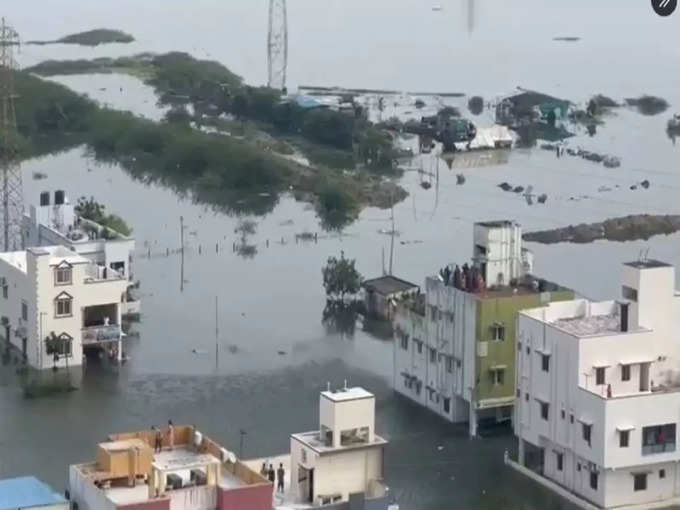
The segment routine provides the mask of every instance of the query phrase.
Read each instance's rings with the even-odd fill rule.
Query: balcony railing
[[[84,345],[89,344],[94,344],[120,340],[121,336],[121,327],[118,325],[105,325],[97,326],[85,328],[82,329],[82,342]]]

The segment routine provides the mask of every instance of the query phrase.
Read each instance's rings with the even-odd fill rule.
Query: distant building
[[[385,320],[391,320],[398,300],[414,295],[420,292],[419,286],[402,279],[389,275],[367,280],[362,283],[363,295],[365,305],[368,315],[374,317]]]
[[[0,313],[3,335],[20,353],[27,364],[39,370],[70,367],[82,365],[83,354],[86,349],[104,350],[116,360],[120,359],[122,351],[121,313],[124,308],[128,283],[125,277],[112,269],[101,266],[63,246],[39,247],[24,251],[0,253]]]
[[[574,298],[573,291],[533,276],[533,254],[522,246],[521,226],[511,220],[475,223],[472,265],[446,266],[437,276],[427,278],[425,294],[414,299],[400,301],[395,314],[394,371],[394,386],[395,390],[452,422],[469,422],[470,435],[477,435],[478,420],[494,422],[510,420],[515,399],[515,324],[518,311],[554,301]]]
[[[521,312],[518,319],[516,433],[519,438],[519,461],[539,472],[553,489],[565,489],[600,508],[616,508],[632,505],[655,504],[654,508],[669,507],[680,503],[678,432],[680,416],[680,344],[677,337],[680,313],[680,294],[675,289],[675,268],[652,259],[623,264],[622,300],[595,302],[583,299],[550,304]]]
[[[261,464],[273,465],[275,469],[281,464],[285,466],[286,478],[283,493],[275,493],[273,507],[277,510],[300,510],[318,508],[333,510],[398,510],[398,505],[389,505],[389,492],[384,480],[384,451],[388,442],[375,433],[375,396],[362,388],[356,387],[320,392],[319,430],[291,435],[290,455],[248,461],[251,469],[259,469]]]
[[[134,262],[135,240],[116,231],[80,216],[75,211],[75,207],[62,190],[57,190],[52,197],[50,192],[41,192],[39,206],[31,205],[28,214],[24,216],[25,236],[25,247],[64,246],[100,265],[114,270],[125,277],[132,283],[134,279]],[[140,303],[131,289],[123,313],[140,312]]]
[[[70,510],[69,502],[47,485],[34,477],[24,477],[0,480],[0,510]]]
[[[546,94],[524,89],[519,89],[514,93],[509,95],[500,100],[496,107],[496,122],[513,128],[537,122],[543,122],[555,125],[555,121],[566,120],[571,105],[569,101],[560,99]]]
[[[156,434],[151,430],[109,436],[109,441],[99,444],[96,461],[70,466],[69,479],[71,497],[80,510],[254,510],[272,510],[272,484],[258,473],[250,469],[236,458],[234,454],[191,427],[177,425],[174,429],[174,447],[170,442],[167,428],[162,431],[162,451],[154,452]]]

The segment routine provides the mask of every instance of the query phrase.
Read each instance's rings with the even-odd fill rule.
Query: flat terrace
[[[602,315],[594,315],[560,319],[552,322],[554,326],[574,336],[581,337],[620,333],[620,316],[617,314],[604,314]]]

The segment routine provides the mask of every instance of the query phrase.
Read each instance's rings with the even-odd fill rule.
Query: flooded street
[[[387,478],[402,509],[537,509],[572,508],[504,467],[503,452],[517,443],[509,434],[468,441],[465,427],[455,428],[392,394],[392,344],[357,327],[353,339],[329,333],[320,321],[325,303],[320,271],[328,256],[344,251],[366,278],[381,274],[383,250],[389,252],[390,238],[377,231],[390,228],[390,211],[368,208],[341,235],[324,233],[311,206],[282,195],[270,213],[254,218],[258,228],[248,241],[258,249],[250,259],[232,251],[239,217],[214,210],[161,185],[138,182],[118,167],[98,164],[79,148],[22,164],[26,203],[35,203],[42,190],[65,189],[71,200],[90,195],[131,224],[137,247],[135,277],[141,281],[143,315],[125,349],[131,360],[119,369],[88,368],[80,391],[56,398],[25,401],[10,366],[0,369],[0,477],[32,473],[59,488],[66,486],[68,464],[93,457],[95,443],[110,432],[139,429],[171,418],[177,423],[191,423],[233,448],[238,448],[240,428],[247,432],[243,455],[254,458],[286,451],[289,434],[317,427],[318,391],[328,383],[362,385],[377,395],[377,431],[391,441],[386,460]],[[672,106],[664,115],[644,116],[628,108],[617,109],[593,137],[579,132],[568,145],[617,155],[623,162],[617,169],[535,148],[517,149],[482,167],[458,155],[451,168],[434,156],[416,156],[400,182],[410,196],[394,208],[396,228],[394,273],[419,284],[445,264],[470,259],[473,221],[516,218],[526,230],[544,229],[638,213],[678,214],[680,149],[665,134],[666,119],[680,107],[680,49],[677,19],[660,22],[644,3],[612,0],[596,5],[584,0],[549,6],[537,0],[516,5],[498,0],[444,1],[441,13],[417,0],[290,2],[290,85],[334,85],[480,94],[489,99],[521,85],[582,103],[597,92],[619,99],[647,93],[664,97]],[[80,0],[60,2],[58,23],[50,23],[58,7],[28,0],[3,10],[26,40],[52,38],[101,25],[133,33],[136,43],[97,47],[27,46],[20,57],[24,67],[48,58],[89,58],[177,50],[219,60],[253,84],[265,82],[266,8],[246,2],[145,0],[143,8],[129,0],[83,8]],[[651,257],[680,264],[680,234],[656,237],[647,242],[533,245],[536,273],[596,299],[618,295],[619,264],[648,249]],[[55,79],[105,104],[159,120],[153,92],[133,77],[113,75],[59,77]],[[497,188],[503,181],[549,195],[545,205],[528,205],[523,197]],[[180,255],[180,216],[184,220],[187,251],[182,269]],[[319,232],[318,242],[296,242],[296,233]],[[581,36],[575,43],[553,42],[553,36]],[[646,178],[650,189],[629,189]],[[615,17],[619,30],[603,32]],[[456,185],[457,173],[466,175],[465,185]],[[46,173],[46,180],[33,180],[33,172]],[[490,122],[463,112],[475,122]],[[216,337],[215,298],[219,317]]]

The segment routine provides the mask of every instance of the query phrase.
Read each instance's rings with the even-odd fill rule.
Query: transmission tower
[[[269,0],[269,19],[268,42],[268,87],[280,90],[285,89],[286,85],[287,60],[288,56],[288,36],[286,0]]]
[[[0,171],[2,180],[0,193],[3,251],[7,251],[23,249],[23,232],[22,225],[24,209],[23,200],[22,174],[18,161],[18,141],[14,100],[17,96],[14,91],[13,76],[17,66],[14,56],[14,51],[19,45],[19,37],[17,32],[2,18],[0,26]]]

